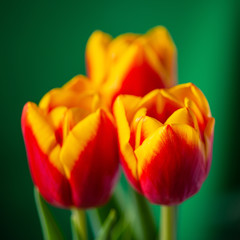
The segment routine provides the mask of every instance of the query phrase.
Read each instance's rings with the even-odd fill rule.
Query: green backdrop
[[[208,178],[199,193],[182,204],[179,215],[179,239],[189,240],[212,239],[239,239],[240,233],[240,187],[239,128],[238,124],[240,75],[240,12],[239,1],[204,0],[200,1],[151,1],[147,0],[97,1],[40,1],[26,0],[24,1],[1,1],[0,6],[1,32],[0,44],[1,68],[1,146],[1,233],[2,239],[42,239],[41,231],[33,197],[33,184],[29,173],[20,125],[20,118],[23,105],[30,100],[36,102],[48,91],[55,87],[59,87],[76,75],[85,73],[84,54],[87,39],[94,30],[99,29],[116,36],[122,33],[129,32],[143,33],[157,25],[163,25],[168,28],[176,44],[178,51],[179,83],[192,82],[202,90],[208,99],[211,107],[212,113],[216,120],[212,168]],[[53,209],[56,216],[67,236],[70,240],[69,211]],[[154,214],[158,222],[159,206],[153,206]]]

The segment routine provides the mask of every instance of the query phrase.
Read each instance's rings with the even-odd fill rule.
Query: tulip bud
[[[138,96],[143,96],[149,92],[157,88],[161,88],[170,87],[176,84],[176,48],[167,30],[162,25],[154,28],[144,35],[132,34],[123,34],[114,39],[109,35],[99,31],[94,32],[89,39],[86,48],[86,60],[88,76],[95,85],[101,86],[101,92],[103,96],[108,97],[107,102],[112,102],[118,94],[130,94]]]
[[[202,92],[193,84],[189,83],[176,86],[168,89],[154,90],[142,98],[129,95],[123,95],[118,97],[114,104],[113,110],[117,125],[121,162],[125,173],[128,179],[135,189],[141,193],[153,203],[165,205],[173,205],[178,204],[198,192],[209,171],[211,163],[214,128],[214,118],[212,118],[208,103]]]
[[[38,106],[31,102],[26,103],[23,110],[21,123],[31,175],[35,184],[44,198],[50,203],[56,206],[63,207],[74,207],[84,208],[95,207],[106,203],[110,195],[118,174],[118,158],[117,139],[115,127],[112,116],[108,110],[101,108],[101,103],[98,95],[94,93],[90,83],[83,76],[77,76],[63,87],[59,89],[53,89],[45,95]]]

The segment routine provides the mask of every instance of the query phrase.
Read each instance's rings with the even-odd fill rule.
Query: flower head
[[[134,34],[123,34],[114,39],[109,35],[100,31],[97,31],[92,34],[88,41],[86,49],[86,59],[88,76],[93,83],[98,86],[101,86],[101,92],[103,96],[108,97],[107,102],[111,102],[120,94],[130,94],[138,96],[143,96],[154,89],[159,88],[172,87],[176,82],[176,48],[167,30],[161,26],[157,26],[144,35]]]
[[[116,120],[121,158],[121,162],[125,173],[128,179],[137,190],[148,198],[151,202],[166,205],[172,205],[180,203],[197,192],[206,178],[211,164],[212,146],[213,141],[214,123],[207,100],[203,94],[197,87],[190,83],[176,86],[168,89],[154,90],[142,98],[128,95],[119,96],[114,103],[114,113]]]
[[[112,116],[108,110],[101,107],[101,98],[95,93],[88,80],[82,76],[77,76],[63,87],[59,89],[53,89],[44,96],[40,102],[39,106],[31,102],[25,104],[22,114],[22,129],[31,173],[34,183],[38,188],[43,197],[50,203],[57,206],[66,207],[74,206],[83,208],[94,207],[103,204],[108,200],[117,177],[118,171],[118,153],[115,127]]]

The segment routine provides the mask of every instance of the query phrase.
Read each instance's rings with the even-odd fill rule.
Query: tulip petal
[[[207,123],[207,117],[202,114],[202,113],[196,104],[196,103],[191,100],[187,98],[184,99],[185,105],[194,115],[197,120],[198,126],[199,131],[201,135],[202,141],[204,141],[204,131],[206,127]]]
[[[170,204],[177,204],[183,201],[183,200],[197,192],[201,185],[205,177],[205,164],[204,159],[205,155],[202,143],[197,132],[191,126],[179,124],[180,125],[166,125],[159,128],[155,133],[145,140],[140,147],[134,151],[138,159],[138,172],[142,190],[147,198],[154,203],[167,205]]]
[[[67,111],[67,108],[63,106],[55,108],[49,113],[49,116],[48,114],[50,120],[52,124],[54,129],[58,129],[62,123],[64,117]]]
[[[135,138],[135,149],[136,149],[141,145],[144,140],[155,132],[159,127],[163,126],[163,124],[155,119],[147,116],[143,117],[138,121],[138,123],[135,132],[136,137]]]
[[[157,108],[157,102],[161,102],[162,98],[161,97],[160,90],[158,89],[156,89],[147,94],[142,98],[141,99],[138,105],[138,108],[143,108],[147,109],[147,114],[153,117],[157,117],[158,113]]]
[[[96,85],[100,84],[104,81],[106,72],[107,64],[106,65],[107,59],[107,50],[112,38],[111,36],[100,31],[95,31],[90,37],[87,43],[86,50],[86,57],[87,71],[89,79],[95,83]]]
[[[168,86],[168,80],[166,76],[165,70],[161,64],[157,59],[157,57],[153,51],[146,43],[145,38],[139,38],[124,52],[117,62],[113,65],[111,69],[107,80],[103,90],[105,94],[111,92],[114,94],[113,99],[120,94],[130,94],[138,96],[142,96],[154,89],[158,88],[162,88]]]
[[[140,107],[141,99],[141,98],[136,96],[130,95],[122,95],[118,97],[119,99],[115,101],[119,103],[120,101],[122,106],[125,110],[124,111],[125,116],[126,114],[126,119],[128,123],[132,122],[132,120],[136,112],[141,106]],[[113,110],[114,112],[114,108],[113,106]],[[117,103],[116,105],[118,105]]]
[[[207,125],[205,130],[204,133],[205,146],[206,156],[206,165],[207,173],[209,172],[211,164],[212,156],[213,141],[214,135],[214,130],[215,120],[214,118],[210,118]]]
[[[151,117],[155,118],[162,123],[164,123],[171,114],[184,105],[179,102],[179,101],[162,89],[160,90],[157,89],[149,93],[145,96],[144,96],[139,104],[138,108],[142,107],[147,108],[147,115]]]
[[[178,99],[182,102],[184,102],[184,99],[187,98],[194,102],[200,110],[203,115],[209,117],[211,117],[211,114],[209,105],[205,96],[204,95],[194,84],[190,83],[188,83],[184,84],[178,85],[167,90],[168,92],[172,94]]]
[[[140,99],[137,97],[123,96],[119,96],[116,100],[113,107],[114,116],[115,116],[118,133],[119,145],[122,165],[131,183],[139,192],[140,190],[141,192],[140,187],[138,180],[137,169],[137,160],[135,155],[133,149],[134,146],[131,146],[129,142],[130,140],[130,128],[128,120],[129,117],[129,121],[132,117],[133,119],[133,114],[131,114],[131,110],[135,108]],[[129,101],[129,103],[134,102],[134,104],[127,104],[129,99],[130,100],[135,100],[135,102],[133,101]],[[126,111],[126,106],[130,107],[130,111]],[[129,116],[125,113],[130,112]],[[135,141],[135,136],[134,139]]]
[[[40,148],[43,152],[43,153],[48,155],[54,149],[57,144],[54,130],[51,125],[48,121],[46,117],[42,114],[40,110],[35,103],[28,102],[24,107],[22,115],[22,124],[23,130],[27,129],[29,128],[36,140]],[[61,172],[61,165],[57,162],[55,162],[57,169],[58,167]]]
[[[91,99],[92,101],[94,95],[98,95],[94,87],[90,81],[85,77],[81,75],[78,75],[68,82],[61,88],[57,88],[50,91],[46,94],[44,95],[39,104],[39,107],[45,111],[47,113],[51,111],[53,109],[57,107],[61,107],[64,106],[69,108],[72,107],[76,107],[91,108]],[[83,98],[87,98],[85,99],[83,101]]]
[[[129,141],[132,147],[135,148],[139,146],[141,137],[141,132],[142,118],[146,116],[147,109],[145,108],[140,108],[136,113],[132,121],[130,129],[131,129],[131,136],[130,141]]]
[[[211,117],[210,119],[209,117],[208,123],[204,132],[205,137],[209,139],[209,140],[213,138],[214,131],[215,119]]]
[[[59,107],[63,107],[72,108],[76,107],[91,111],[97,107],[100,103],[99,104],[99,99],[95,93],[86,91],[87,92],[79,93],[79,92],[68,89],[58,88],[59,89],[54,89],[48,92],[41,100],[39,104],[39,107],[47,113],[48,113],[55,108]]]
[[[23,134],[28,158],[30,169],[31,174],[35,185],[36,185],[43,196],[47,201],[58,206],[69,206],[72,204],[71,199],[71,195],[69,185],[67,180],[65,176],[64,170],[59,160],[60,147],[57,143],[54,131],[51,126],[47,120],[42,114],[40,109],[33,103],[28,102],[24,107],[21,121]]]
[[[197,120],[195,116],[191,111],[190,109],[185,108],[181,108],[177,110],[166,120],[165,125],[172,124],[186,124],[192,127],[198,132],[199,132],[199,129]]]
[[[66,90],[69,90],[80,93],[80,92],[87,91],[92,91],[90,90],[94,87],[93,86],[89,79],[86,77],[82,75],[77,75],[64,85],[62,88]]]
[[[159,127],[163,126],[163,124],[157,120],[153,118],[147,116],[142,119],[141,134],[141,140],[140,144],[142,144],[142,142],[156,131]]]
[[[71,172],[75,164],[79,157],[79,155],[86,147],[88,143],[89,142],[94,139],[98,128],[100,123],[99,122],[99,113],[98,112],[91,114],[88,116],[82,121],[78,123],[75,127],[69,134],[62,148],[61,156],[61,160],[64,166],[66,173],[67,177],[70,178],[71,174]]]
[[[211,113],[209,105],[207,100],[205,96],[202,91],[193,84],[192,83],[191,90],[192,91],[194,96],[195,96],[197,100],[197,104],[201,110],[204,115],[208,117],[211,117]]]
[[[108,48],[108,58],[109,62],[108,63],[110,66],[118,61],[121,56],[128,48],[139,36],[140,35],[129,33],[127,33],[119,36],[111,41]]]
[[[67,176],[71,184],[73,201],[75,206],[85,208],[100,205],[106,202],[109,196],[116,179],[118,170],[118,156],[116,136],[116,130],[113,123],[104,110],[99,110],[91,114],[78,123],[69,133],[63,145],[60,158],[65,170]]]
[[[137,126],[139,122],[142,118],[146,116],[147,110],[147,108],[140,108],[136,113],[133,118],[132,122],[131,123],[131,130],[134,131],[137,129]]]
[[[165,27],[161,26],[157,26],[149,31],[146,36],[149,42],[149,43],[153,49],[157,54],[157,55],[164,67],[167,71],[166,71],[169,77],[169,86],[173,86],[177,81],[177,76],[176,78],[177,70],[177,65],[176,60],[177,51],[174,43],[169,33]]]

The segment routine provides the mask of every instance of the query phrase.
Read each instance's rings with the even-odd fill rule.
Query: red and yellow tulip
[[[197,192],[206,178],[211,164],[212,148],[215,121],[212,117],[208,103],[202,92],[193,84],[189,83],[173,87],[168,89],[154,90],[142,98],[137,96],[125,95],[120,96],[116,99],[113,109],[118,131],[119,145],[121,157],[121,162],[125,173],[128,179],[135,188],[137,190],[148,198],[152,203],[167,205],[174,205],[180,203]]]
[[[176,84],[176,48],[167,30],[161,26],[157,26],[144,35],[134,34],[123,34],[114,39],[109,35],[100,31],[97,31],[92,34],[88,41],[86,49],[86,60],[88,76],[93,83],[97,86],[101,86],[101,94],[108,97],[107,102],[112,102],[118,94],[130,94],[138,96],[143,96],[149,92],[157,88],[161,88],[170,87]]]
[[[82,76],[77,76],[63,87],[58,89],[54,89],[47,93],[40,102],[39,106],[31,102],[26,103],[23,110],[21,123],[30,169],[34,184],[37,186],[42,196],[51,204],[62,207],[71,207],[73,206],[83,208],[93,207],[104,204],[108,199],[110,195],[118,174],[119,163],[116,131],[112,116],[107,109],[101,108],[101,100],[89,81]]]

